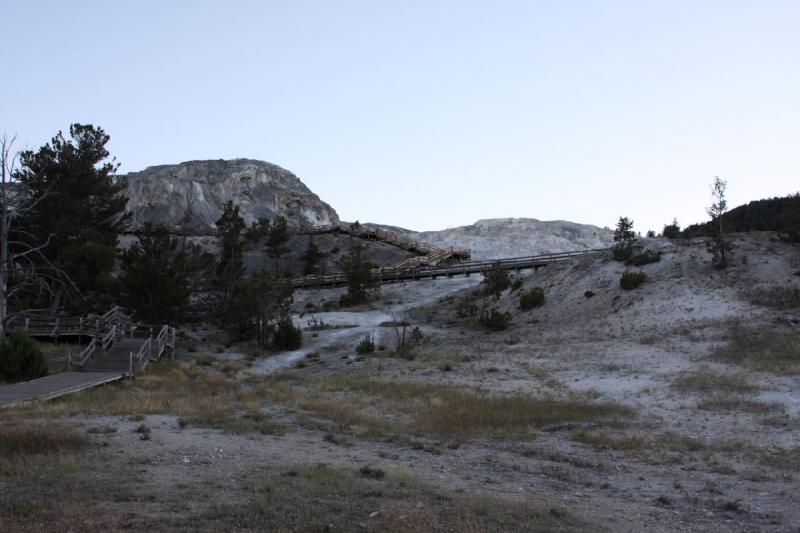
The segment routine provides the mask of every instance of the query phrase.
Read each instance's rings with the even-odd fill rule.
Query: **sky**
[[[800,4],[797,0],[541,1],[404,0],[324,1],[74,1],[0,0],[3,76],[0,85],[0,134],[18,135],[18,147],[36,148],[76,121],[101,126],[111,137],[109,148],[124,172],[195,159],[253,158],[272,162],[294,172],[307,186],[335,208],[343,220],[382,223],[418,230],[445,229],[487,218],[518,217],[572,221],[612,227],[620,215],[632,218],[638,231],[659,230],[675,218],[683,225],[704,220],[714,176],[727,180],[729,205],[800,191]]]

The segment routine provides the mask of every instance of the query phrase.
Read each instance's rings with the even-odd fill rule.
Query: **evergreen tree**
[[[280,216],[274,222],[269,230],[266,245],[266,251],[267,255],[275,260],[275,269],[278,269],[280,258],[284,255],[289,252],[288,244],[291,234],[289,230],[287,221],[285,217]]]
[[[290,280],[286,277],[268,270],[262,270],[246,279],[238,280],[232,291],[232,296],[226,304],[222,316],[222,324],[230,333],[239,338],[251,337],[260,332],[259,339],[260,344],[284,349],[284,346],[274,346],[274,335],[277,330],[280,317],[290,316],[290,305],[293,299],[293,289]],[[282,334],[288,334],[285,322],[282,327]]]
[[[347,293],[340,298],[340,304],[345,305],[356,305],[367,301],[371,290],[377,287],[377,282],[373,279],[371,271],[373,267],[366,254],[366,248],[362,245],[355,245],[349,250],[348,254],[341,259],[340,266],[347,279]]]
[[[244,245],[242,233],[246,226],[239,212],[239,205],[234,205],[231,200],[225,204],[222,216],[217,220],[216,225],[219,231],[221,246],[220,256],[216,271],[218,285],[222,289],[226,301],[230,299],[234,287],[245,273],[244,258]]]
[[[676,218],[674,218],[672,223],[664,226],[662,233],[663,236],[670,239],[674,239],[680,236],[681,229]]]
[[[637,236],[633,230],[634,222],[627,217],[620,217],[615,228],[613,239],[615,243],[614,250],[614,259],[618,261],[626,261],[632,254],[632,246]]]
[[[124,211],[128,200],[123,193],[127,185],[112,178],[118,166],[105,147],[110,138],[102,129],[91,125],[71,124],[69,140],[60,132],[47,144],[35,151],[29,150],[20,154],[21,169],[16,176],[32,199],[34,208],[25,214],[22,225],[31,239],[38,243],[48,242],[45,251],[51,261],[66,272],[81,291],[97,304],[99,294],[108,292],[116,252],[118,233],[122,230],[131,216]]]
[[[319,272],[321,268],[321,261],[323,257],[323,253],[319,249],[314,241],[313,236],[309,237],[307,248],[302,256],[303,269],[302,272],[304,276],[315,274]]]
[[[713,232],[708,248],[713,257],[713,262],[716,267],[722,269],[727,267],[732,244],[727,241],[725,231],[723,225],[723,216],[727,209],[727,201],[725,197],[727,183],[716,176],[711,188],[712,194],[712,203],[706,210],[707,214],[711,217]]]
[[[271,230],[271,223],[269,219],[265,217],[261,217],[257,220],[252,222],[251,226],[247,230],[245,237],[248,243],[255,244],[259,243],[268,238]]]
[[[148,223],[138,235],[139,241],[120,254],[121,273],[119,279],[121,290],[121,303],[132,310],[138,319],[152,324],[179,323],[188,305],[191,291],[190,287],[191,267],[188,256],[178,245],[178,241],[167,233],[164,228],[155,228]]]

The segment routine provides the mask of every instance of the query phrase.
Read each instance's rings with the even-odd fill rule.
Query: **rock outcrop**
[[[613,231],[595,226],[565,221],[541,221],[529,218],[482,219],[471,225],[437,231],[430,231],[417,233],[409,232],[408,236],[444,248],[452,246],[467,248],[471,250],[473,260],[480,260],[564,252],[588,249],[604,248],[613,245]]]
[[[274,164],[248,159],[222,160],[189,161],[175,165],[162,165],[149,167],[142,171],[130,173],[120,178],[127,181],[128,209],[133,213],[133,226],[140,226],[146,222],[163,225],[191,234],[201,235],[213,232],[227,200],[232,200],[240,206],[240,212],[248,225],[261,217],[274,218],[284,215],[291,225],[325,225],[339,223],[336,211],[310,190],[292,173]]]

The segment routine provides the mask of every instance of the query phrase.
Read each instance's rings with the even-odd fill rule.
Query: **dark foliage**
[[[97,301],[98,295],[108,291],[116,250],[118,233],[124,228],[130,216],[125,211],[127,200],[123,193],[126,187],[123,182],[114,180],[113,176],[118,166],[113,158],[108,162],[109,155],[106,146],[110,138],[102,129],[91,125],[71,124],[69,140],[60,132],[47,144],[35,151],[29,150],[20,154],[21,169],[16,176],[25,187],[31,199],[39,199],[35,204],[35,209],[23,217],[21,226],[35,243],[48,243],[44,252],[49,259],[68,274],[88,300],[89,307],[100,307],[105,303]]]
[[[642,285],[646,281],[647,277],[645,273],[641,272],[624,272],[620,278],[620,287],[625,290],[632,290]]]
[[[789,235],[796,242],[800,242],[800,192],[790,196],[753,201],[730,210],[722,215],[722,221],[726,232],[773,231]],[[709,221],[704,223],[691,225],[682,232],[682,236],[686,238],[713,236],[716,229],[714,221]]]
[[[299,349],[302,345],[302,330],[294,325],[291,315],[287,309],[277,321],[273,329],[271,347],[276,350],[294,350]]]
[[[371,334],[367,333],[363,339],[359,343],[356,347],[356,353],[360,355],[364,355],[374,353],[375,349],[375,346],[373,338]]]
[[[245,273],[243,254],[244,250],[243,232],[246,226],[239,212],[239,205],[234,205],[232,201],[228,201],[224,207],[223,213],[216,223],[219,232],[221,248],[220,256],[216,270],[217,283],[224,293],[226,301],[230,300],[235,287]]]
[[[478,322],[487,329],[491,331],[499,331],[507,329],[511,321],[512,317],[511,313],[501,311],[494,307],[486,311],[487,310],[482,311]]]
[[[275,269],[277,270],[282,256],[289,252],[288,242],[291,236],[286,218],[281,216],[276,219],[269,230],[266,245],[266,251],[267,255],[275,260]]]
[[[636,255],[633,255],[626,260],[625,264],[629,266],[641,266],[652,263],[659,262],[661,259],[661,253],[654,253],[648,250]]]
[[[542,305],[545,303],[545,294],[543,289],[539,287],[536,287],[524,293],[520,296],[520,308],[523,310],[529,310]]]
[[[499,296],[501,292],[510,287],[511,283],[508,273],[505,269],[502,268],[500,262],[496,262],[489,271],[483,273],[485,286],[485,293]]]
[[[341,296],[339,303],[343,306],[347,306],[356,305],[367,301],[372,290],[377,287],[377,283],[373,278],[371,272],[373,265],[366,255],[366,248],[361,245],[356,245],[351,248],[346,256],[342,257],[340,262],[340,266],[347,279],[347,293]]]
[[[6,339],[0,348],[0,379],[11,382],[30,380],[47,375],[48,371],[45,358],[38,346],[25,331],[13,331]]]
[[[302,272],[304,276],[320,273],[321,269],[321,262],[324,255],[319,249],[313,239],[313,237],[309,237],[308,244],[306,249],[301,258],[303,266]]]
[[[662,234],[665,238],[674,239],[680,237],[681,233],[680,227],[677,221],[677,219],[673,219],[672,223],[664,226]]]
[[[191,288],[190,281],[194,275],[191,269],[193,265],[187,253],[179,248],[178,241],[167,233],[164,228],[157,228],[148,224],[138,235],[139,241],[120,254],[121,273],[119,277],[121,303],[132,310],[138,319],[152,324],[179,323],[182,319],[189,302]]]

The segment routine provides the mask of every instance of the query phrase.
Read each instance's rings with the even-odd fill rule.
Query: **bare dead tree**
[[[20,310],[10,314],[8,307],[9,302],[15,295],[25,293],[37,295],[41,299],[63,293],[70,296],[80,296],[80,292],[66,273],[51,263],[44,253],[53,236],[49,235],[44,242],[36,241],[33,233],[18,225],[18,221],[34,209],[48,193],[33,198],[14,178],[19,154],[12,149],[17,136],[9,138],[4,134],[0,140],[0,343],[5,340],[7,323],[14,315],[25,311]]]

